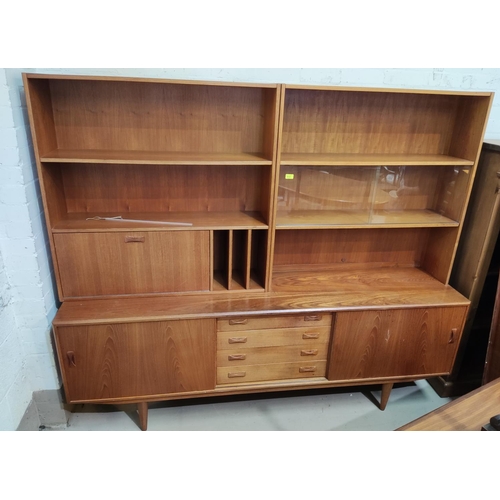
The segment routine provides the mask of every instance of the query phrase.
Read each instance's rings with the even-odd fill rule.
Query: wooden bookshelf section
[[[23,75],[39,179],[61,307],[54,321],[55,342],[68,403],[137,403],[143,430],[147,424],[147,402],[183,398],[361,384],[383,384],[382,410],[395,383],[451,373],[469,302],[448,284],[492,99],[492,93],[356,88],[43,75]]]

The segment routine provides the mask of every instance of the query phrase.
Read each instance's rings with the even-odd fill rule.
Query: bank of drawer
[[[244,349],[222,350],[217,352],[217,367],[248,365],[257,365],[275,363],[306,362],[326,359],[328,354],[328,344],[320,344],[306,347],[296,346],[268,347],[264,347]]]
[[[262,347],[297,346],[303,346],[303,348],[310,348],[319,345],[328,345],[330,337],[331,327],[310,327],[306,328],[273,329],[263,330],[253,330],[237,332],[217,332],[217,351],[225,350],[244,349]]]
[[[252,330],[269,329],[283,328],[331,326],[332,320],[332,314],[312,313],[312,314],[278,316],[271,316],[247,317],[243,316],[239,317],[218,319],[217,324],[217,330],[221,332],[226,332]]]
[[[324,377],[326,373],[326,360],[309,360],[308,362],[286,363],[280,363],[265,365],[246,365],[235,367],[217,367],[217,384],[220,385],[271,381],[318,377]]]

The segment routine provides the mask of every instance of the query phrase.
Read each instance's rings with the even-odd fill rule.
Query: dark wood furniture
[[[467,212],[449,284],[471,301],[462,337],[454,367],[450,375],[429,379],[430,383],[439,395],[446,397],[460,396],[481,386],[484,377],[486,353],[491,326],[500,266],[500,141],[485,141],[483,146]]]
[[[67,402],[137,402],[143,429],[147,421],[147,401],[362,384],[384,384],[381,407],[385,408],[393,383],[448,374],[452,369],[469,302],[448,283],[493,94],[489,93],[243,84],[27,74],[24,78],[41,187],[61,306],[53,325]]]

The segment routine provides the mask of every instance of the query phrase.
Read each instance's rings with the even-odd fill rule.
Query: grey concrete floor
[[[440,398],[425,380],[412,383],[396,385],[391,394],[386,410],[381,412],[375,403],[380,397],[380,386],[375,386],[274,393],[272,397],[268,394],[194,399],[149,404],[148,431],[363,431],[391,431],[449,402],[450,398]],[[56,430],[67,431],[139,431],[137,413],[134,405],[78,405],[73,407],[68,426]]]

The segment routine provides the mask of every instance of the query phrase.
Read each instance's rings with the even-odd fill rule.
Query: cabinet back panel
[[[188,166],[155,166],[80,164],[65,164],[61,167],[68,213],[95,212],[208,212],[241,211],[263,211],[269,205],[269,194],[261,188],[265,178],[271,174],[267,167],[257,166]]]
[[[266,93],[276,93],[276,89],[252,88],[130,82],[51,80],[50,85],[58,149],[84,149],[167,151],[206,152],[263,152],[266,120],[272,120],[274,115],[273,99],[266,99]]]
[[[396,263],[400,265],[419,267],[423,252],[427,243],[429,232],[429,228],[419,228],[415,229],[365,229],[353,230],[349,229],[321,230],[280,230],[276,231],[274,266],[289,265],[310,265],[344,263]]]
[[[287,89],[285,95],[285,108],[282,143],[282,151],[288,153],[368,153],[399,154],[447,154],[454,129],[457,111],[461,97],[444,95],[409,94],[306,90]]]

